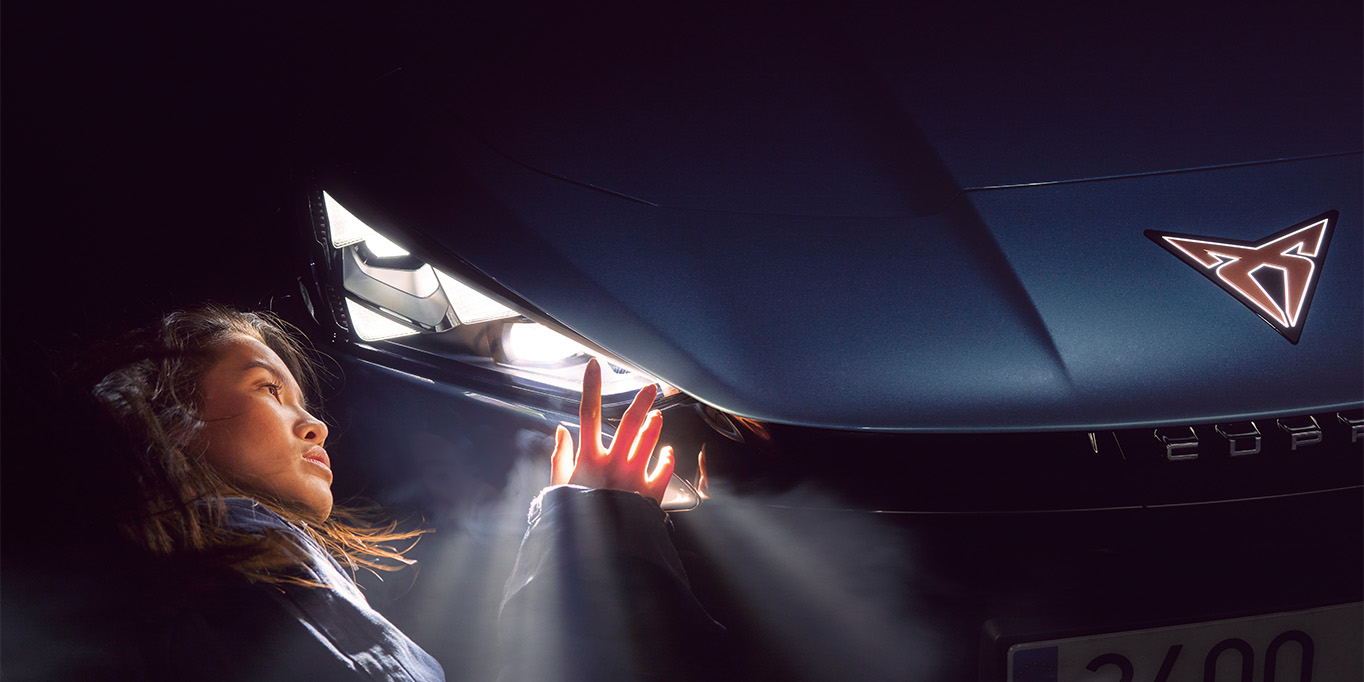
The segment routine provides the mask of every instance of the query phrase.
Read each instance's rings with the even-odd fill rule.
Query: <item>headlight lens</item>
[[[335,248],[342,248],[365,241],[371,252],[380,257],[398,257],[410,255],[407,251],[377,233],[344,208],[329,195],[324,192],[323,196],[326,214],[328,219],[330,243]]]
[[[581,392],[582,368],[592,356],[603,362],[603,399],[626,396],[651,383],[658,385],[662,397],[678,394],[676,389],[606,353],[596,350],[529,318],[454,275],[417,259],[401,244],[369,227],[326,192],[321,192],[327,244],[332,251],[328,260],[339,272],[349,330],[359,340],[367,342],[390,341],[493,369],[509,377],[554,389],[576,398]]]

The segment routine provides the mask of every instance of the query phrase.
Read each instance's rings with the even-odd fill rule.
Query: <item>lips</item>
[[[320,447],[315,447],[303,455],[304,459],[319,465],[330,471],[330,460],[326,450]]]

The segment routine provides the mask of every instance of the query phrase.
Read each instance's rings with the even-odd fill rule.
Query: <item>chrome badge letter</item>
[[[1146,230],[1146,236],[1204,275],[1253,311],[1292,343],[1298,343],[1338,213],[1331,211],[1254,242],[1215,239],[1201,236]]]

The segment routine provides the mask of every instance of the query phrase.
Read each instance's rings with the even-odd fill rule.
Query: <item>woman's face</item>
[[[326,426],[303,408],[301,389],[281,358],[260,340],[238,333],[221,344],[217,361],[208,371],[201,381],[202,415],[206,423],[196,441],[206,461],[236,485],[302,505],[315,515],[315,521],[326,520],[334,503],[330,487],[333,478],[329,458],[323,446],[328,433]]]

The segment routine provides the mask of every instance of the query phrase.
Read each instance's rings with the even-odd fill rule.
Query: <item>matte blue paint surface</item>
[[[740,29],[763,18],[741,9],[706,8],[729,23],[682,17],[632,33],[628,16],[600,23],[576,15],[484,25],[486,34],[442,43],[384,85],[339,141],[329,190],[375,227],[409,235],[432,263],[462,259],[568,327],[714,407],[753,419],[833,428],[944,431],[1074,429],[1229,420],[1332,408],[1364,401],[1364,278],[1361,274],[1360,58],[1338,23],[1359,13],[1343,5],[1309,13],[1167,16],[1148,11],[1119,33],[1091,32],[1128,21],[1117,9],[1066,17],[1060,24],[1029,15],[1034,31],[1009,31],[1009,16],[974,17],[967,8],[903,17],[884,7],[843,13],[794,12],[753,35]],[[1340,216],[1300,344],[1293,346],[1244,306],[1142,236],[1149,228],[1253,241],[1331,209]],[[1267,45],[1270,32],[1311,28],[1310,53]]]

